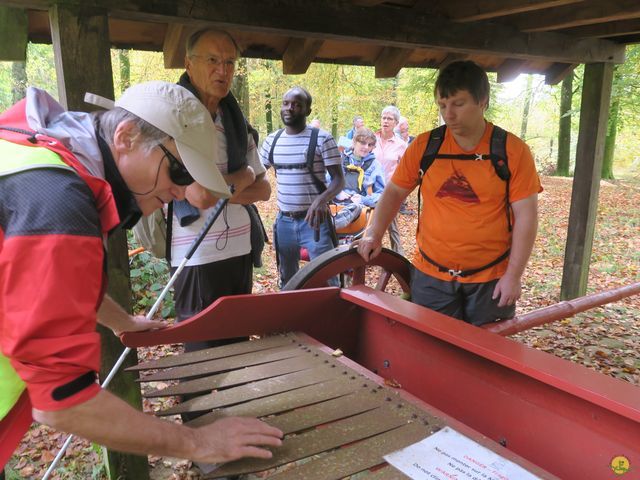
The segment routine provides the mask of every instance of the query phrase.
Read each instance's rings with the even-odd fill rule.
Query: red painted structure
[[[628,478],[639,478],[634,472],[640,472],[640,388],[529,347],[504,337],[450,318],[375,289],[359,285],[347,289],[328,288],[222,298],[193,319],[162,331],[128,334],[123,337],[124,344],[133,347],[194,340],[291,331],[302,331],[327,346],[342,349],[346,356],[382,377],[399,383],[405,391],[497,442],[504,444],[509,450],[562,479],[596,479],[621,478],[611,470],[612,458],[623,455],[629,460],[631,467]]]

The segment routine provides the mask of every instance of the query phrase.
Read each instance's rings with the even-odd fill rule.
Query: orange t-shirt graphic
[[[473,190],[466,177],[459,172],[456,171],[445,181],[437,192],[436,197],[441,198],[449,196],[464,202],[473,203],[479,203],[479,199]]]
[[[418,247],[437,263],[455,270],[465,270],[477,268],[487,264],[499,257],[510,247],[511,240],[506,213],[506,182],[498,177],[490,160],[480,160],[436,159],[424,175],[420,191],[423,206],[419,220],[421,225],[416,239]],[[512,204],[542,191],[532,155],[527,145],[510,132],[507,137],[506,149],[511,177],[509,184],[509,199]],[[393,176],[391,181],[402,188],[413,189],[418,184],[420,163],[431,132],[425,132],[417,137],[408,148]],[[465,151],[456,142],[451,133],[447,129],[439,154],[489,154],[493,125],[488,122],[485,131],[477,146],[471,151]],[[470,283],[491,281],[504,275],[507,264],[507,259],[494,266],[464,278],[455,278],[461,282]],[[425,274],[444,280],[452,280],[447,272],[440,272],[416,250],[413,260],[414,265]]]

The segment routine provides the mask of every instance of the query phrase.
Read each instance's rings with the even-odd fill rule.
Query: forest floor
[[[557,322],[530,330],[511,337],[530,346],[640,387],[640,294],[621,301],[591,310]],[[601,181],[600,197],[588,285],[588,293],[603,291],[640,281],[640,177],[625,180]],[[540,225],[534,251],[523,279],[523,295],[518,304],[517,314],[523,314],[558,302],[571,195],[572,178],[542,177],[544,192],[539,196]],[[34,426],[24,439],[9,465],[7,479],[35,479],[41,477],[67,436],[43,426]],[[101,479],[106,477],[102,468],[100,449],[85,441],[75,439],[52,479]],[[197,470],[187,461],[150,456],[151,478],[155,480],[179,480],[200,478]],[[268,244],[263,255],[265,266],[255,271],[254,293],[277,291],[277,278],[274,249]],[[417,214],[399,216],[399,226],[405,251],[414,251]],[[179,346],[165,346],[140,350],[139,355],[144,360],[179,352]],[[269,232],[276,213],[275,201],[258,205]],[[151,411],[166,407],[165,400],[144,401],[144,410]],[[413,193],[408,206],[416,212],[416,199]]]

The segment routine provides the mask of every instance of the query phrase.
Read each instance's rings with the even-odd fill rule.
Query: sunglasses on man
[[[192,184],[195,181],[184,165],[163,145],[157,145],[161,148],[169,162],[169,175],[172,182],[177,185],[184,186]]]

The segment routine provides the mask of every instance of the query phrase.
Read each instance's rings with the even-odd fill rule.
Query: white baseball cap
[[[230,190],[216,165],[217,143],[214,124],[210,113],[200,101],[188,90],[176,84],[162,81],[150,81],[130,86],[112,106],[123,108],[149,123],[173,138],[183,163],[196,182],[209,190],[218,198],[227,198],[231,196]],[[95,96],[85,97],[85,101],[97,104]]]

